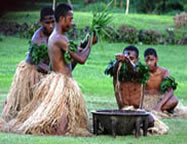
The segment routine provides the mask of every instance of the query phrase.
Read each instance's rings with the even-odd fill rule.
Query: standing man
[[[46,57],[44,61],[39,61],[36,65],[33,61],[33,59],[31,53],[31,49],[29,49],[29,52],[27,57],[25,61],[22,61],[18,64],[10,90],[10,91],[5,102],[2,113],[2,117],[5,121],[9,121],[17,116],[17,113],[23,109],[32,99],[33,98],[32,91],[34,85],[39,82],[42,77],[49,71],[49,60],[48,56]],[[40,14],[40,18],[41,26],[34,34],[32,38],[32,44],[36,44],[38,47],[39,49],[39,45],[44,44],[47,46],[48,39],[53,30],[54,26],[54,13],[51,7],[46,7],[41,10]]]
[[[160,87],[161,82],[165,79],[163,78],[169,77],[170,75],[168,70],[159,66],[158,65],[158,58],[156,50],[152,48],[149,48],[145,50],[144,54],[144,58],[146,63],[149,68],[150,77],[146,84],[145,91],[144,105],[145,109],[149,110],[164,111],[172,112],[172,110],[176,107],[178,103],[178,99],[173,94],[173,89],[169,87],[167,93],[161,94]]]

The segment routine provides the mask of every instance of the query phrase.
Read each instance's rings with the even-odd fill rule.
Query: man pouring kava
[[[105,71],[105,74],[109,74],[109,75],[113,76],[113,82],[116,99],[118,106],[120,110],[141,110],[138,108],[143,108],[144,89],[144,85],[149,78],[149,72],[148,67],[140,63],[138,58],[139,54],[139,53],[138,49],[134,46],[129,46],[124,49],[123,54],[117,54],[116,57],[116,61],[111,62]],[[154,128],[153,132],[161,134],[167,133],[168,129],[167,126],[156,118],[154,118],[151,114],[148,118],[149,123],[149,127],[154,127],[148,129],[150,130]],[[152,126],[154,125],[155,127]]]

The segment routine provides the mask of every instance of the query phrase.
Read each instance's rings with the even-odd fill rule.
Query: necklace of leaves
[[[120,82],[129,81],[133,81],[145,84],[149,78],[149,72],[148,67],[140,62],[135,63],[135,66],[134,71],[129,71],[127,66],[123,61],[121,67],[119,71],[118,79]],[[116,64],[116,63],[115,59],[114,61],[111,61],[108,66],[105,70],[104,73],[107,75],[114,76],[114,68]]]
[[[171,76],[165,78],[164,79],[161,83],[160,85],[160,89],[161,93],[163,93],[167,92],[169,88],[173,88],[171,89],[176,90],[178,84],[177,83],[173,77]]]
[[[29,49],[30,49],[30,54],[33,62],[36,66],[40,61],[44,61],[48,56],[48,49],[46,44],[44,43],[43,43],[40,45],[33,43],[31,43],[31,45]]]

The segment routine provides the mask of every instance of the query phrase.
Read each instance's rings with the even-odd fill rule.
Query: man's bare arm
[[[163,97],[160,101],[159,103],[158,101],[158,103],[154,109],[157,111],[161,111],[161,110],[163,106],[173,95],[173,90],[171,87],[166,94],[165,93]]]
[[[40,61],[38,64],[38,65],[35,66],[37,70],[38,71],[44,73],[48,73],[49,71],[49,65],[46,64]]]
[[[156,111],[161,111],[162,107],[173,95],[173,90],[174,89],[170,88],[169,87],[168,92],[165,93],[163,97],[158,103],[155,108]],[[169,76],[170,76],[170,74],[168,70],[165,70],[164,75],[163,73],[163,78],[165,78]]]
[[[47,64],[46,63],[49,63],[49,58],[46,58],[45,62],[46,60],[46,62],[45,64],[44,62],[41,61],[36,65],[35,66],[37,70],[38,71],[44,73],[48,73],[49,71],[49,65]],[[42,39],[39,34],[39,32],[36,32],[32,38],[32,43],[34,43],[38,45],[41,45],[42,43]]]
[[[88,42],[88,43],[86,47],[87,48],[84,48],[81,52],[79,51],[75,53],[75,52],[70,51],[69,50],[70,54],[75,61],[81,64],[84,64],[86,61],[89,55],[91,49],[90,48],[90,38]]]
[[[98,41],[98,37],[97,36],[93,36],[92,43],[92,45],[95,45]],[[77,62],[73,60],[72,63],[72,70],[74,70],[75,66],[76,68]],[[83,50],[84,49],[80,47],[80,44],[78,47],[78,52],[82,52]],[[88,58],[88,57],[87,56],[87,58]],[[86,60],[87,60],[87,59],[86,58]]]

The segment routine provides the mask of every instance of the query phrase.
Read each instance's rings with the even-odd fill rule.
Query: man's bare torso
[[[52,71],[59,73],[66,74],[64,75],[71,76],[71,66],[66,63],[64,59],[65,48],[66,50],[68,46],[68,40],[66,36],[59,33],[55,30],[54,30],[49,39],[48,46],[48,52],[51,64],[52,64]]]
[[[34,34],[32,38],[32,43],[34,43],[38,45],[42,45],[40,44],[45,43],[47,45],[48,40],[48,36],[46,36],[43,32],[41,26]],[[32,57],[31,59],[30,50],[29,53],[26,59],[26,62],[32,64],[33,64]],[[48,58],[46,58],[46,62],[43,62],[47,64],[49,63],[49,62]]]
[[[163,80],[166,76],[169,76],[169,74],[168,70],[158,66],[156,71],[154,72],[150,72],[150,77],[146,84],[145,93],[148,94],[152,94],[150,95],[155,94],[160,94],[160,85]]]

